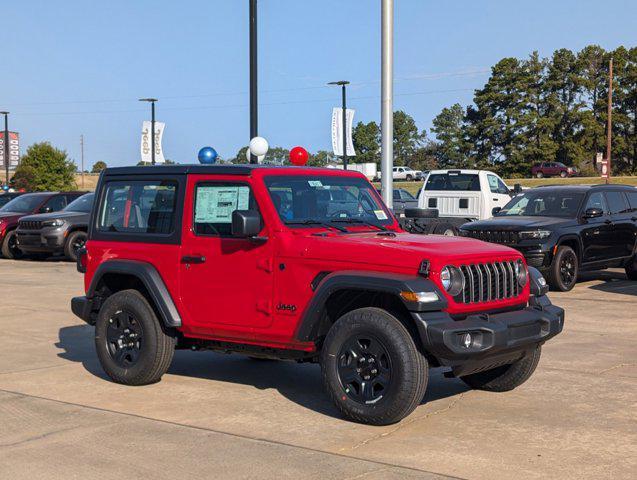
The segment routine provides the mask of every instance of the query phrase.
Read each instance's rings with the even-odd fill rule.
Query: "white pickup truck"
[[[490,218],[493,214],[493,209],[497,207],[502,208],[511,199],[512,191],[497,174],[484,170],[433,170],[428,172],[418,196],[418,209],[405,209],[405,216],[414,220],[407,220],[405,228],[411,224],[410,230],[415,230],[421,233],[438,233],[448,235],[455,235],[459,226],[468,222]]]

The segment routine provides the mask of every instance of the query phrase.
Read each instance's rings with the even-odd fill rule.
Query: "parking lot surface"
[[[460,380],[444,379],[440,370],[434,370],[423,403],[413,414],[395,426],[373,427],[343,421],[321,387],[319,366],[285,362],[253,361],[239,355],[178,351],[168,374],[156,385],[129,388],[110,382],[101,370],[93,349],[93,329],[70,313],[69,298],[82,293],[82,277],[73,264],[54,261],[41,262],[0,260],[0,273],[2,346],[0,353],[0,477],[19,479],[96,478],[288,478],[362,478],[371,479],[456,477],[473,479],[568,478],[635,478],[637,466],[637,286],[617,270],[587,275],[572,292],[551,295],[553,302],[567,309],[565,332],[544,346],[542,359],[534,377],[513,392],[499,394],[468,390]]]

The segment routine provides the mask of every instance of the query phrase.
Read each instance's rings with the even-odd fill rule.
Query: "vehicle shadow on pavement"
[[[637,296],[637,282],[628,280],[625,274],[621,272],[611,271],[594,271],[590,272],[581,272],[578,277],[578,282],[601,281],[604,283],[597,283],[588,287],[593,290],[626,295]]]
[[[186,350],[177,350],[167,374],[213,381],[251,386],[260,390],[274,389],[287,399],[297,404],[321,414],[341,418],[341,416],[323,389],[320,368],[317,364],[300,364],[295,362],[270,360],[254,360],[239,354],[230,355],[208,351],[202,352],[194,352]],[[65,350],[57,355],[61,358],[81,363],[88,372],[106,381],[110,381],[99,364],[95,351],[93,340],[93,328],[85,324],[60,328],[56,347]],[[444,378],[441,369],[431,369],[428,388],[422,403],[429,402],[457,395],[469,390],[461,380]]]

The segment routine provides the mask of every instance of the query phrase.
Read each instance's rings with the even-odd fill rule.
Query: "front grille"
[[[42,228],[42,222],[40,221],[20,221],[19,223],[19,227],[20,229],[29,230],[38,230]]]
[[[515,273],[515,261],[498,262],[463,265],[459,267],[464,279],[463,289],[461,293],[454,297],[455,302],[466,304],[487,302],[512,298],[518,296],[521,292],[521,288],[518,283]]]
[[[516,244],[518,243],[518,233],[514,231],[500,230],[469,230],[467,234],[471,237],[492,243],[505,244],[505,245]]]

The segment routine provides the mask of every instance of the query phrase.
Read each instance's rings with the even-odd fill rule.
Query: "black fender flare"
[[[556,243],[557,247],[561,245],[566,241],[575,241],[578,246],[578,251],[575,252],[578,258],[578,260],[581,264],[583,256],[583,243],[580,235],[574,234],[566,234],[559,237]]]
[[[96,289],[104,275],[109,274],[120,274],[133,276],[137,278],[141,281],[148,292],[160,316],[160,319],[166,327],[178,327],[182,326],[182,321],[180,315],[168,290],[161,276],[154,266],[149,263],[135,260],[108,260],[99,265],[94,274],[86,295],[88,299],[92,299],[96,294]]]
[[[304,312],[295,333],[295,338],[303,342],[315,340],[317,328],[321,322],[326,302],[331,295],[341,290],[355,290],[379,292],[392,294],[401,300],[408,310],[414,312],[422,312],[439,311],[447,308],[447,301],[444,295],[432,281],[424,277],[413,275],[380,272],[360,271],[342,271],[330,273],[322,277],[314,288],[315,292]],[[400,293],[405,291],[412,292],[435,292],[438,297],[438,301],[428,303],[410,302],[401,297]]]

